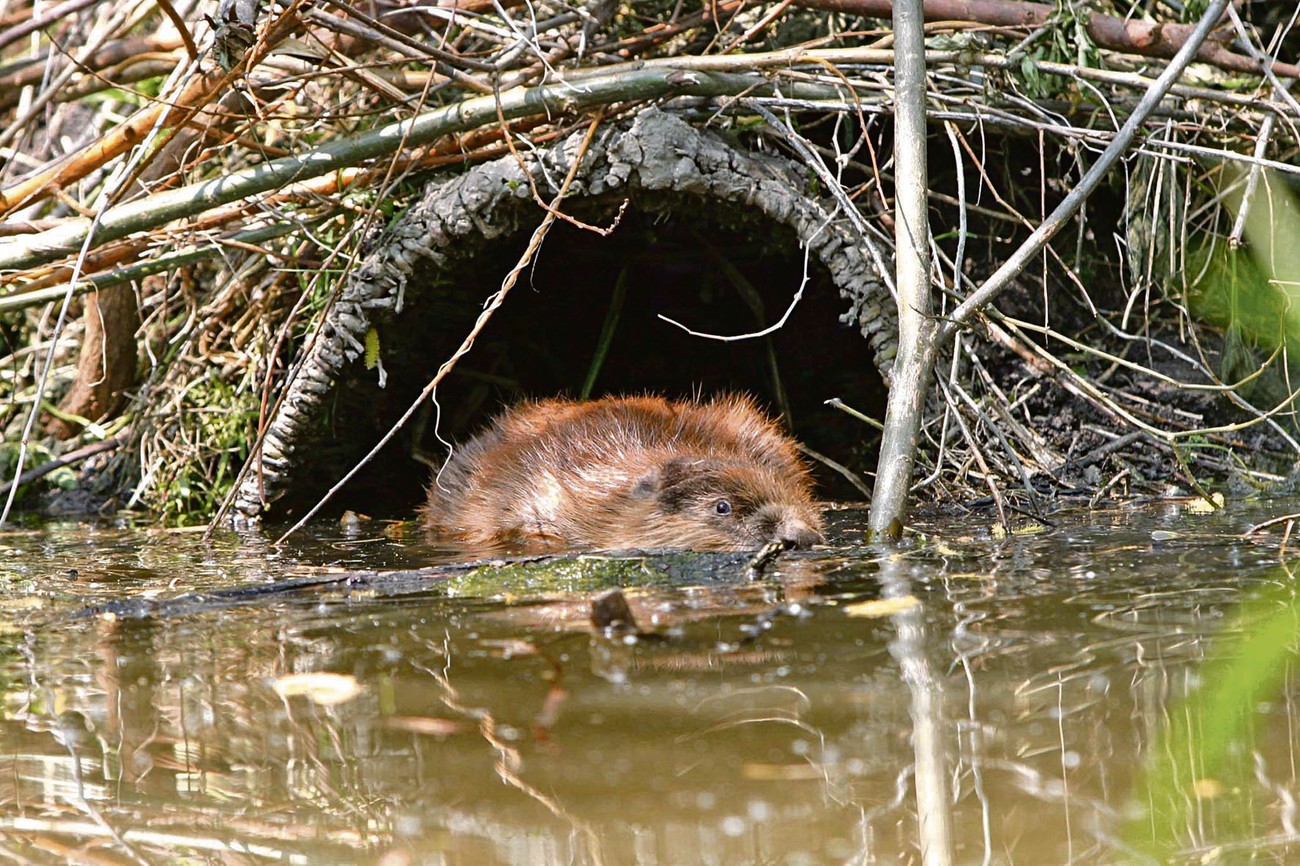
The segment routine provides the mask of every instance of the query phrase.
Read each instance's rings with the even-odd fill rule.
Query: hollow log
[[[323,320],[278,409],[269,419],[261,447],[250,459],[233,506],[243,519],[255,519],[285,491],[295,467],[295,455],[313,427],[346,365],[357,363],[364,353],[365,336],[371,325],[417,316],[438,272],[470,259],[490,241],[519,231],[542,213],[532,198],[530,177],[544,199],[554,195],[557,181],[566,175],[581,138],[580,132],[551,147],[496,159],[454,178],[434,181],[356,269]],[[581,198],[613,215],[625,198],[636,198],[638,206],[668,211],[692,200],[707,200],[749,211],[789,228],[828,272],[849,306],[843,321],[855,323],[872,347],[877,366],[887,375],[896,349],[893,303],[867,249],[878,240],[862,235],[831,199],[814,192],[804,165],[782,157],[747,152],[717,134],[696,129],[673,114],[653,108],[603,130],[579,170],[567,203]],[[888,252],[874,259],[888,262],[893,256]]]

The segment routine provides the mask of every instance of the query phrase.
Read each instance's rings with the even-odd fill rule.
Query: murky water
[[[1245,730],[1226,746],[1233,772],[1220,772],[1205,755],[1207,677],[1241,604],[1261,596],[1270,610],[1292,597],[1280,531],[1243,537],[1249,525],[1300,507],[1298,502],[1263,502],[1203,515],[1178,502],[1056,514],[1054,527],[1001,539],[976,524],[927,524],[928,542],[898,553],[850,546],[781,558],[769,579],[747,583],[735,558],[708,559],[714,571],[693,579],[655,559],[576,558],[554,567],[489,568],[439,579],[411,571],[337,583],[328,569],[411,569],[439,562],[439,552],[368,529],[354,538],[327,527],[277,550],[264,538],[63,525],[0,534],[0,598],[6,624],[0,650],[0,849],[18,861],[457,864],[920,863],[922,839],[934,851],[950,843],[957,863],[1131,862],[1137,847],[1161,838],[1176,862],[1299,862],[1300,690],[1288,657],[1272,690],[1254,696]],[[599,635],[588,624],[593,591],[612,573],[624,584],[641,636]],[[214,590],[295,580],[298,591],[232,596]],[[1176,782],[1162,789],[1143,767],[1164,755]],[[852,542],[861,514],[838,514],[839,541]],[[1164,798],[1184,807],[1170,828],[1160,816]],[[1170,724],[1190,729],[1190,741],[1167,738]]]

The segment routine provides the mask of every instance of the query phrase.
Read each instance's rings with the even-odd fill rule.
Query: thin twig
[[[60,468],[72,465],[100,453],[118,448],[127,440],[123,434],[77,449],[24,472],[16,480],[0,485],[0,496],[7,495],[12,487],[26,485]]]

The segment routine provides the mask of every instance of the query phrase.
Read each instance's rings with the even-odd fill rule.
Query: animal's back
[[[457,450],[430,489],[423,517],[432,528],[479,544],[532,539],[576,546],[610,548],[681,546],[708,549],[742,549],[780,538],[803,547],[820,537],[820,515],[812,501],[810,480],[792,442],[746,398],[728,396],[706,403],[672,402],[656,397],[607,398],[588,402],[553,400],[522,404],[501,414],[485,431]]]

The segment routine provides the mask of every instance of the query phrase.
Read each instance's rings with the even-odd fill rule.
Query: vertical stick
[[[892,9],[895,41],[895,146],[896,186],[895,201],[896,279],[899,330],[898,353],[893,370],[869,523],[873,537],[897,538],[902,528],[926,394],[934,362],[934,323],[931,316],[929,231],[926,198],[928,183],[926,156],[924,30],[921,0],[896,0]]]

